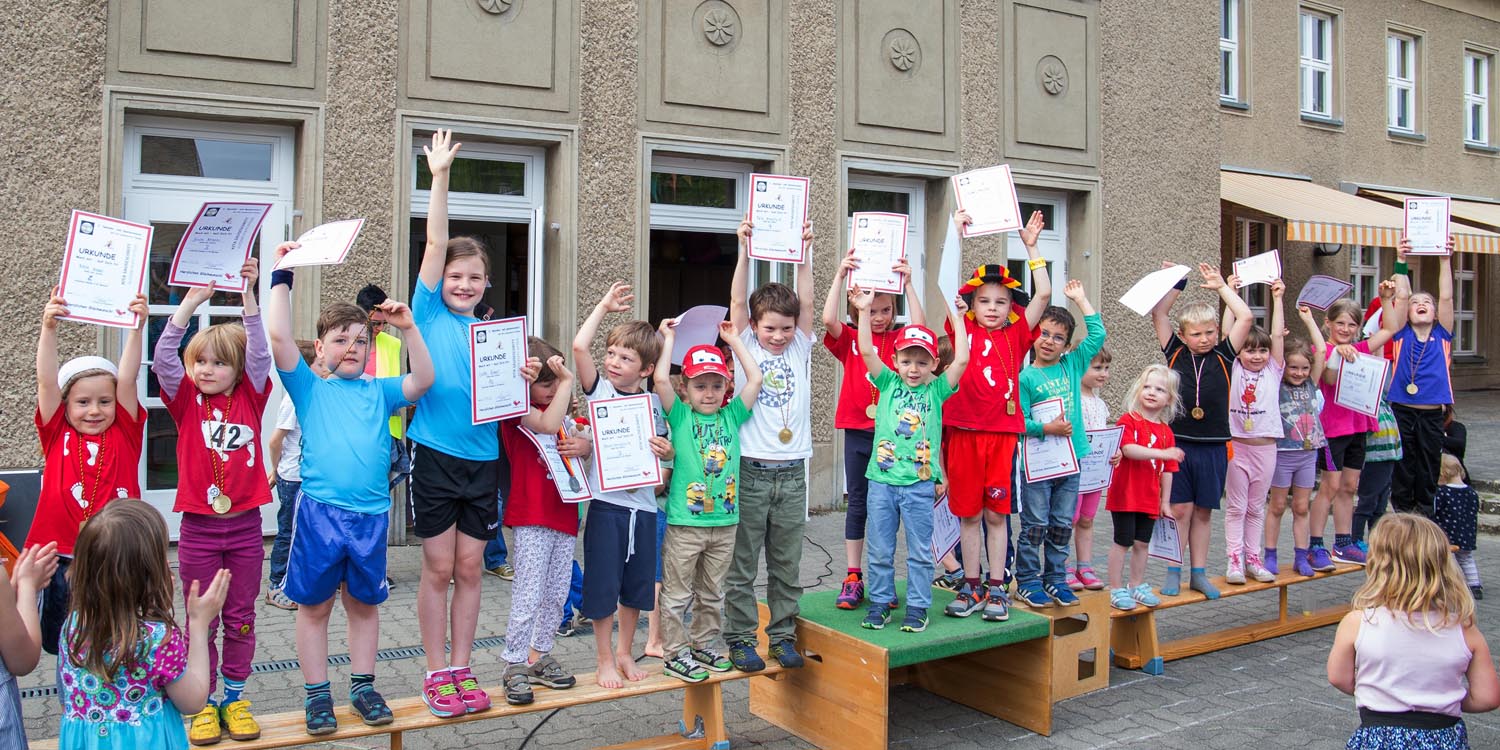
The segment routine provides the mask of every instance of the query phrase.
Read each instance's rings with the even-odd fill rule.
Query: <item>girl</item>
[[[1442,445],[1443,453],[1454,456],[1458,460],[1462,470],[1462,478],[1466,484],[1469,480],[1469,476],[1464,462],[1466,453],[1467,437],[1466,425],[1456,420],[1456,414],[1453,404],[1443,406],[1443,432]]]
[[[146,414],[137,401],[137,381],[143,349],[141,339],[149,308],[145,295],[137,295],[130,305],[140,324],[128,333],[118,366],[103,357],[84,356],[58,366],[57,326],[59,318],[70,314],[66,302],[55,289],[43,312],[36,356],[37,408],[34,418],[45,463],[36,511],[23,548],[55,544],[59,565],[42,595],[40,622],[42,647],[49,653],[58,654],[58,635],[67,611],[70,587],[67,575],[78,533],[91,517],[116,498],[139,497],[138,468]]]
[[[1072,590],[1100,590],[1105,585],[1093,571],[1091,564],[1093,558],[1092,529],[1103,490],[1080,494],[1074,516],[1074,541],[1076,553],[1076,567],[1070,566],[1067,570],[1067,583]],[[1100,348],[1081,379],[1081,404],[1086,430],[1104,429],[1109,423],[1109,408],[1100,394],[1110,375],[1111,352],[1106,348]]]
[[[1266,497],[1277,462],[1277,441],[1285,436],[1279,410],[1279,387],[1284,370],[1283,304],[1284,282],[1278,278],[1271,284],[1272,304],[1270,329],[1279,333],[1274,337],[1257,327],[1250,331],[1232,366],[1229,412],[1233,459],[1229,465],[1225,488],[1226,504],[1224,523],[1227,555],[1226,583],[1238,585],[1245,584],[1247,574],[1260,582],[1271,582],[1276,576],[1261,563],[1260,549],[1263,538]]]
[[[868,481],[865,472],[871,456],[878,397],[856,341],[857,326],[844,323],[839,316],[840,302],[846,298],[846,275],[860,266],[851,249],[833,278],[823,309],[822,317],[825,328],[824,345],[843,365],[843,374],[835,416],[835,427],[843,431],[844,474],[846,486],[845,552],[848,571],[835,604],[839,609],[856,609],[864,600],[863,572],[861,566],[864,545]],[[896,301],[893,295],[875,294],[870,310],[874,345],[886,366],[894,366]],[[893,269],[903,278],[910,324],[925,326],[925,315],[915,287],[910,281],[910,267],[903,261]]]
[[[1145,580],[1149,544],[1157,517],[1170,513],[1172,475],[1186,455],[1177,445],[1169,423],[1180,413],[1178,373],[1163,365],[1149,365],[1132,385],[1126,400],[1126,412],[1117,423],[1124,428],[1121,444],[1122,460],[1115,469],[1107,502],[1114,528],[1113,544],[1109,551],[1108,570],[1111,606],[1124,610],[1134,609],[1137,603],[1151,608],[1161,603]],[[1130,556],[1129,587],[1122,581],[1124,561],[1127,550]]]
[[[1446,534],[1449,544],[1457,548],[1454,555],[1474,598],[1479,601],[1483,595],[1477,564],[1474,558],[1476,539],[1479,499],[1474,489],[1468,485],[1464,476],[1462,462],[1454,455],[1444,453],[1441,458],[1440,485],[1437,489],[1433,519]]]
[[[152,368],[160,384],[161,396],[177,428],[178,483],[174,511],[182,514],[178,551],[179,572],[185,592],[192,580],[210,580],[216,571],[227,570],[234,576],[224,607],[222,655],[216,642],[219,618],[208,624],[207,645],[210,696],[218,673],[224,678],[224,696],[216,706],[211,700],[193,719],[188,738],[196,744],[216,743],[225,731],[234,740],[256,739],[261,731],[242,696],[255,654],[255,610],[264,555],[259,507],[271,501],[258,433],[271,391],[269,347],[254,293],[259,264],[252,258],[239,270],[247,285],[242,295],[244,325],[223,322],[194,334],[179,359],[176,353],[198,307],[213,295],[213,286],[190,288],[158,338]]]
[[[1316,480],[1318,460],[1327,444],[1319,417],[1324,407],[1324,396],[1319,387],[1326,361],[1320,354],[1325,350],[1325,342],[1307,306],[1298,306],[1298,314],[1313,341],[1294,339],[1286,345],[1284,374],[1279,393],[1279,406],[1283,437],[1277,441],[1276,465],[1271,484],[1264,538],[1265,548],[1264,566],[1272,575],[1278,574],[1277,545],[1289,491],[1292,501],[1294,552],[1293,568],[1301,575],[1311,576],[1314,572],[1309,562],[1309,502]]]
[[[55,543],[49,543],[43,547],[27,547],[14,562],[14,568],[9,578],[0,571],[0,747],[27,748],[20,695],[16,678],[28,674],[37,666],[41,652],[41,631],[38,616],[38,592],[47,585],[55,573],[58,562]],[[1,557],[0,562],[9,562]]]
[[[1393,476],[1392,499],[1397,510],[1431,515],[1439,470],[1443,433],[1443,405],[1452,405],[1453,395],[1450,372],[1454,318],[1454,295],[1451,257],[1453,242],[1448,240],[1448,254],[1439,258],[1438,294],[1411,293],[1409,279],[1403,275],[1395,275],[1397,314],[1389,317],[1400,328],[1392,333],[1394,372],[1389,397],[1400,430],[1404,459],[1396,465]],[[1398,261],[1404,262],[1410,243],[1402,237],[1398,251]]]
[[[173,586],[169,567],[167,528],[159,513],[142,502],[107,505],[80,533],[72,575],[73,591],[72,610],[64,626],[58,669],[59,697],[63,707],[59,740],[61,750],[116,748],[123,749],[145,748],[188,749],[181,717],[198,713],[211,693],[212,669],[209,663],[210,622],[217,618],[229,592],[232,573],[220,567],[200,596],[200,581],[192,580],[185,591],[189,626],[186,638],[173,620]],[[252,573],[252,583],[259,581],[259,570]]]
[[[1371,531],[1366,582],[1353,595],[1353,610],[1342,619],[1326,664],[1329,682],[1340,691],[1355,696],[1362,723],[1345,746],[1350,750],[1402,748],[1467,749],[1469,745],[1461,712],[1488,712],[1500,706],[1500,683],[1485,639],[1477,627],[1473,602],[1448,551],[1448,540],[1434,523],[1414,514],[1398,513],[1385,516]]]

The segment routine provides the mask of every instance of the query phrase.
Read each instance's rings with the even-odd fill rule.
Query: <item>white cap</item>
[[[102,370],[113,376],[118,377],[118,369],[114,363],[103,357],[91,355],[76,358],[69,361],[60,367],[58,373],[58,388],[65,390],[71,381],[83,373],[91,371]]]

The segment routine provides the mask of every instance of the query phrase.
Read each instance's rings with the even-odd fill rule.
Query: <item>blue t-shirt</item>
[[[414,319],[428,348],[435,372],[435,382],[420,400],[408,434],[413,441],[451,456],[473,461],[493,461],[499,456],[498,432],[493,424],[473,425],[472,420],[471,357],[469,347],[469,326],[477,320],[472,317],[455,314],[446,307],[441,297],[442,281],[436,289],[430,289],[418,278],[412,301]]]
[[[1453,394],[1449,375],[1452,351],[1452,335],[1440,323],[1434,322],[1427,341],[1420,341],[1409,325],[1403,327],[1393,337],[1390,343],[1395,364],[1393,377],[1387,398],[1392,404],[1424,405],[1453,404]],[[1409,393],[1408,388],[1412,383],[1417,386],[1416,393]]]
[[[294,371],[278,370],[283,385],[292,401],[302,429],[301,488],[305,494],[323,503],[349,511],[369,514],[386,513],[390,506],[388,487],[391,441],[387,420],[394,411],[411,404],[402,393],[402,376],[369,379],[319,378],[299,359]]]

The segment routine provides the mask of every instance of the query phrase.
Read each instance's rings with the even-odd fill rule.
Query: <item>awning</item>
[[[1468,223],[1481,225],[1487,229],[1491,228],[1500,229],[1500,204],[1456,199],[1451,200],[1451,214],[1453,218]],[[1402,205],[1406,197],[1421,197],[1400,192],[1367,188],[1359,188],[1360,195],[1367,194],[1392,201],[1397,205]]]
[[[1404,215],[1403,209],[1302,180],[1225,170],[1221,170],[1221,200],[1282,218],[1286,221],[1285,239],[1294,242],[1337,243],[1387,247],[1396,247],[1403,231]],[[1454,233],[1456,250],[1500,255],[1500,235],[1482,229],[1466,227]]]

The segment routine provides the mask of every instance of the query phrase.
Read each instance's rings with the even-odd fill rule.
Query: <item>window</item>
[[[1350,249],[1350,282],[1353,286],[1349,295],[1362,305],[1368,305],[1377,295],[1380,278],[1379,259],[1379,248],[1374,246],[1352,245]]]
[[[1478,257],[1471,253],[1454,253],[1452,260],[1454,276],[1454,335],[1453,350],[1454,355],[1477,355],[1477,289],[1476,282]]]
[[[1304,9],[1300,12],[1300,109],[1303,116],[1330,119],[1335,115],[1332,102],[1334,86],[1333,48],[1334,40],[1334,17],[1325,13]]]
[[[1466,51],[1464,59],[1464,118],[1465,124],[1464,137],[1466,144],[1484,147],[1491,147],[1490,124],[1490,107],[1491,73],[1495,56],[1475,51]]]
[[[1390,33],[1387,38],[1387,94],[1388,128],[1392,131],[1409,134],[1417,132],[1416,113],[1417,38],[1406,34]]]
[[[1220,53],[1220,87],[1219,94],[1221,102],[1230,103],[1243,103],[1246,99],[1243,90],[1244,77],[1243,60],[1243,0],[1221,0],[1221,32],[1219,41]]]
[[[924,282],[926,254],[924,250],[926,181],[922,179],[860,173],[850,173],[848,177],[847,208],[848,222],[845,238],[852,236],[852,213],[872,211],[905,214],[908,218],[906,245],[906,255],[913,272],[913,282],[919,290]],[[909,320],[905,295],[895,295],[895,312],[897,321],[903,323]]]
[[[1242,218],[1235,218],[1234,250],[1233,259],[1238,261],[1279,247],[1279,227],[1269,223]],[[1256,325],[1268,330],[1268,305],[1270,297],[1269,286],[1265,284],[1255,284],[1240,288],[1240,294],[1250,308]]]

